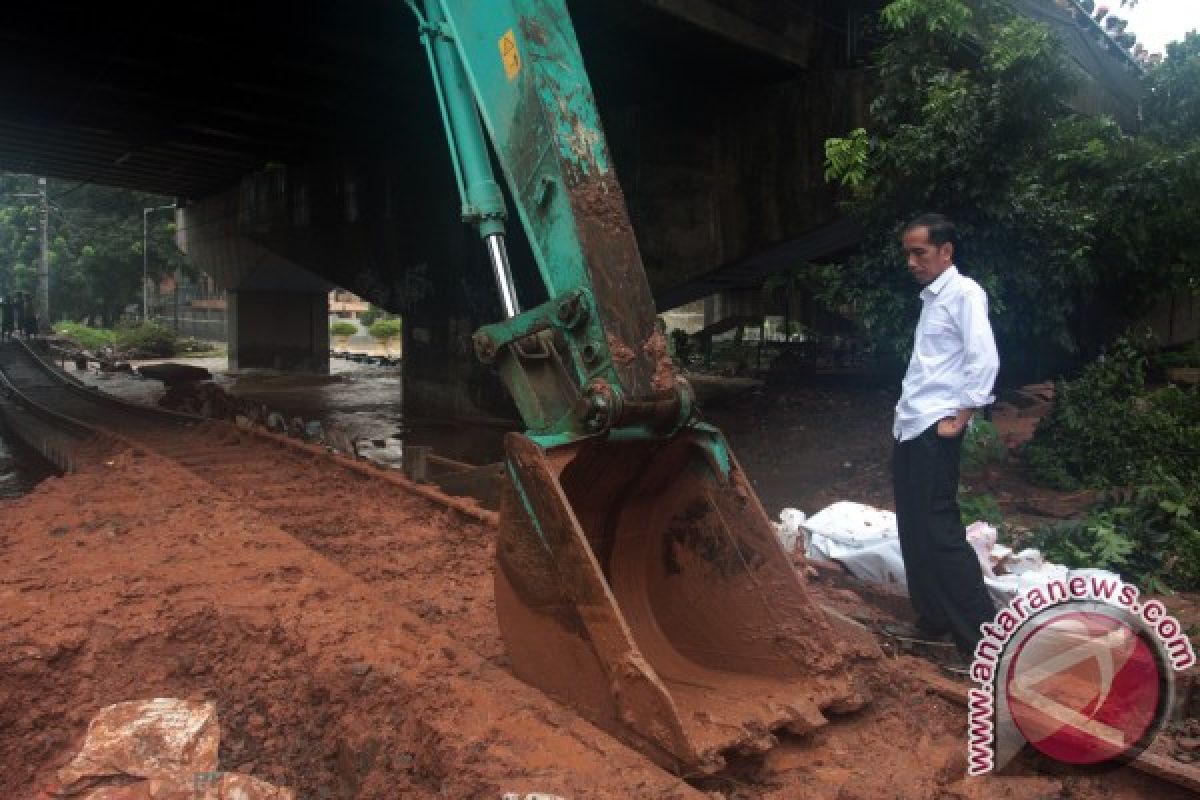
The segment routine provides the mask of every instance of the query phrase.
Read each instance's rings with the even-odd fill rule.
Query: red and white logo
[[[1135,758],[1149,745],[1163,725],[1172,700],[1175,673],[1197,663],[1194,648],[1182,626],[1157,599],[1143,600],[1137,588],[1107,574],[1074,574],[1065,580],[1055,580],[1016,596],[998,612],[994,621],[981,626],[982,637],[976,648],[970,676],[978,685],[968,691],[968,774],[983,775],[1007,764],[1028,745],[1061,762],[1084,766],[1119,763]]]
[[[1057,609],[1032,622],[1032,629],[1015,648],[1002,684],[1012,721],[1028,743],[1046,755],[1065,763],[1089,765],[1112,761],[1143,749],[1163,718],[1167,673],[1154,642],[1123,620],[1102,611]]]

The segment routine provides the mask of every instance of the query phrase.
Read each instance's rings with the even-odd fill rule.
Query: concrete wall
[[[325,373],[329,371],[329,345],[327,293],[233,290],[228,293],[228,356],[230,369],[260,368]]]

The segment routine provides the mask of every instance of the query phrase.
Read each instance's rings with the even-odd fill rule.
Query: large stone
[[[120,703],[103,708],[91,721],[81,752],[57,774],[63,786],[55,793],[59,797],[76,797],[82,800],[294,800],[294,792],[242,774],[217,771],[219,732],[216,709],[214,703],[164,698]],[[111,781],[127,781],[132,778],[141,780],[117,786],[91,787]]]
[[[90,723],[82,749],[70,763],[59,771],[58,776],[66,791],[113,776],[130,776],[143,779],[174,781],[179,775],[216,771],[219,736],[216,709],[212,703],[166,698],[118,703],[101,709]]]

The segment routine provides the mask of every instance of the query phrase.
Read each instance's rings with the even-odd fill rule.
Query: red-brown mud
[[[691,789],[480,657],[470,645],[414,613],[421,610],[347,571],[281,530],[276,521],[154,456],[125,454],[80,474],[45,482],[34,494],[6,506],[0,528],[1,649],[0,797],[22,797],[53,784],[54,772],[78,745],[90,716],[102,705],[158,695],[203,698],[216,702],[222,723],[221,765],[295,788],[305,797],[499,797],[503,791],[549,791],[575,797],[695,795]],[[345,532],[363,539],[388,538],[388,548],[403,554],[409,533],[445,536],[443,563],[425,566],[433,583],[471,582],[471,575],[453,574],[460,560],[478,560],[480,573],[491,563],[487,548],[449,555],[463,548],[459,521],[420,502],[392,499],[376,530]],[[459,598],[432,593],[427,619],[454,607]],[[382,580],[390,565],[383,561],[374,575]],[[301,512],[303,487],[292,500]]]
[[[674,364],[670,358],[666,338],[661,331],[656,328],[652,334],[642,343],[641,348],[642,352],[647,359],[655,365],[652,381],[652,386],[655,391],[667,391],[675,387],[677,371]]]
[[[1022,760],[997,777],[965,780],[965,709],[931,689],[937,669],[921,659],[892,656],[860,669],[873,698],[864,708],[803,736],[786,734],[766,756],[746,757],[720,776],[679,780],[510,675],[497,632],[491,586],[494,527],[365,475],[338,469],[311,453],[211,432],[204,436],[152,444],[162,455],[129,451],[94,460],[78,474],[46,481],[32,494],[3,506],[0,523],[0,797],[29,797],[54,783],[55,772],[74,752],[94,711],[110,703],[160,695],[215,701],[222,724],[220,766],[297,789],[299,796],[316,798],[499,797],[503,791],[552,792],[568,797],[656,798],[716,796],[740,798],[1084,798],[1185,797],[1184,791],[1129,769],[1086,777],[1041,761]],[[819,578],[811,584],[815,598],[851,617],[884,618],[892,610]]]

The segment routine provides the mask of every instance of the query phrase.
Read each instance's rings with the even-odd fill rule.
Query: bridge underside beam
[[[645,4],[660,10],[707,32],[794,67],[806,68],[811,65],[813,48],[806,37],[784,35],[780,33],[780,27],[770,27],[761,24],[742,13],[738,13],[710,0],[641,0]],[[811,15],[807,13],[793,13],[793,20],[785,20],[784,28],[789,27],[788,22],[808,22]],[[746,4],[752,6],[764,6],[762,2]]]

